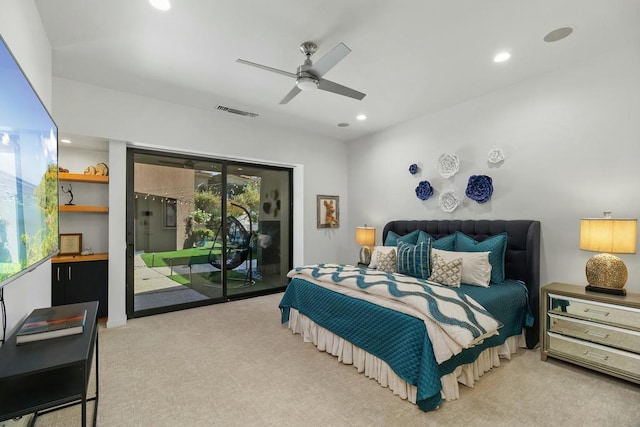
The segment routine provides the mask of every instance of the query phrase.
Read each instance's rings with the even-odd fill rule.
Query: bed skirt
[[[352,365],[361,373],[372,379],[376,380],[381,386],[389,388],[394,394],[415,404],[416,403],[417,387],[408,383],[400,378],[385,362],[320,326],[294,308],[290,308],[290,315],[287,327],[295,334],[300,334],[305,342],[311,342],[320,350],[337,357],[339,362]],[[441,377],[442,390],[441,395],[444,400],[454,400],[459,398],[459,384],[463,384],[469,387],[473,387],[475,382],[486,372],[495,367],[500,366],[500,358],[510,359],[519,346],[524,346],[523,335],[510,337],[500,346],[488,348],[479,355],[475,362],[460,366],[452,373]]]

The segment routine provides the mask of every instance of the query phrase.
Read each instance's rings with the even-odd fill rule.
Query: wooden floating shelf
[[[108,253],[96,253],[98,254],[86,255],[59,255],[52,257],[51,262],[55,264],[56,263],[79,262],[108,260]]]
[[[58,175],[58,179],[61,181],[76,182],[101,183],[105,183],[105,184],[109,182],[109,176],[93,175],[80,174],[68,173],[64,173],[60,172]]]
[[[71,205],[73,206],[67,205],[59,205],[59,212],[83,212],[104,213],[108,213],[108,206],[93,206]]]

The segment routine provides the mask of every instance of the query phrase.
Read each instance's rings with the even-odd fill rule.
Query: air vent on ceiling
[[[230,113],[237,114],[242,116],[246,116],[254,118],[258,116],[258,114],[256,113],[249,112],[236,109],[220,105],[218,105],[217,108],[218,110],[225,111]]]

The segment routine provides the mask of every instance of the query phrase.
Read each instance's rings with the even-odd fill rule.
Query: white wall
[[[554,281],[585,284],[584,267],[588,258],[596,254],[579,250],[579,219],[586,217],[601,217],[603,211],[612,211],[615,218],[640,218],[640,199],[638,195],[640,148],[640,45],[635,45],[593,59],[411,121],[349,145],[349,228],[366,222],[378,229],[377,240],[380,244],[382,228],[387,221],[395,219],[537,219],[542,225],[541,285]],[[464,196],[468,177],[473,174],[485,174],[493,177],[494,195],[488,203],[480,205]],[[460,156],[460,172],[452,178],[442,179],[434,168],[441,153],[452,153]],[[630,292],[640,292],[640,260],[635,255],[620,255],[628,268],[630,277],[625,288]],[[452,189],[464,201],[451,215],[438,208],[438,194]],[[421,179],[429,180],[436,191],[435,196],[423,203],[417,199],[413,190]],[[506,161],[498,167],[489,166],[486,153],[493,148],[503,148]],[[416,177],[409,175],[408,166],[415,162],[422,166],[422,173]],[[349,241],[354,252],[357,247]]]
[[[0,0],[0,32],[43,102],[51,112],[52,92],[52,71],[51,48],[41,23],[40,17],[33,1],[29,0]],[[15,328],[34,308],[51,306],[51,262],[45,262],[33,271],[6,285],[4,291],[7,313],[7,337]]]
[[[263,124],[259,118],[242,117],[214,110],[206,111],[54,77],[54,113],[59,126],[64,132],[110,139],[109,167],[112,187],[114,176],[126,177],[124,150],[115,156],[111,147],[119,141],[126,141],[128,145],[194,153],[228,158],[252,160],[262,163],[295,166],[294,178],[295,212],[299,219],[295,219],[294,264],[326,261],[352,261],[351,253],[343,252],[347,241],[352,239],[353,231],[344,226],[330,231],[316,229],[316,194],[341,195],[341,212],[348,212],[347,193],[347,149],[345,143],[327,138]],[[125,239],[124,223],[113,224],[110,217],[116,212],[125,211],[125,191],[114,193],[110,188],[109,201],[110,208],[109,241],[122,240],[116,244],[117,254],[110,251],[109,304],[109,325],[116,325],[111,319],[121,319],[124,312],[123,296],[125,292],[124,270],[112,274],[111,264],[124,264],[125,258],[121,248]],[[117,299],[118,303],[113,303],[112,298]]]

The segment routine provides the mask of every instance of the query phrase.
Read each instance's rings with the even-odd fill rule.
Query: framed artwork
[[[60,240],[59,255],[80,255],[82,248],[82,233],[66,233],[64,234],[60,234]]]
[[[339,205],[339,196],[325,195],[317,195],[317,228],[339,228],[339,216],[340,212]]]
[[[177,199],[167,198],[163,205],[163,228],[176,228],[177,224]]]

